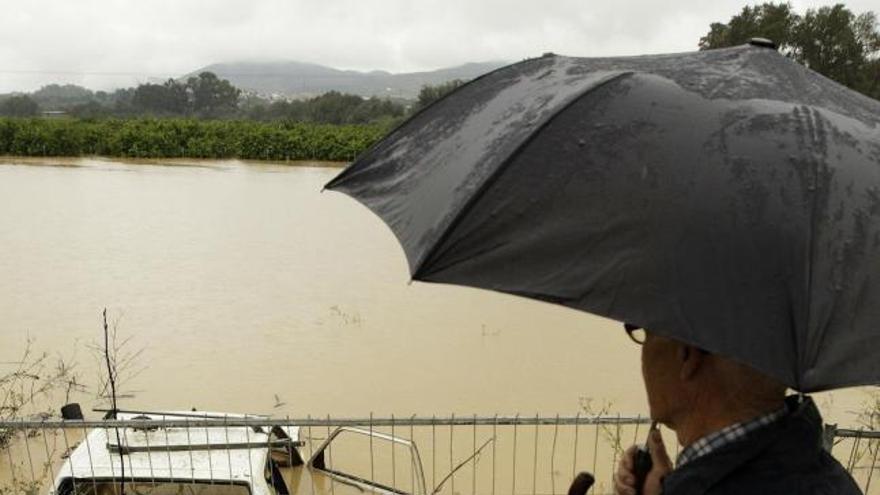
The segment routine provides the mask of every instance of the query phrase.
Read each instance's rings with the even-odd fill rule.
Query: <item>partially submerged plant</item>
[[[50,406],[49,402],[55,394],[63,391],[67,401],[73,391],[82,391],[73,364],[60,357],[53,358],[47,353],[34,351],[34,339],[27,338],[24,349],[19,360],[0,364],[0,422],[26,418],[46,418],[54,416],[56,408]],[[0,449],[8,447],[16,433],[10,429],[0,429]],[[10,367],[3,371],[4,366]]]
[[[27,338],[23,352],[17,361],[0,364],[0,421],[12,421],[22,419],[47,419],[56,415],[56,402],[62,392],[65,403],[69,401],[72,393],[85,391],[79,381],[72,361],[60,357],[52,358],[48,353],[34,351],[34,339]],[[58,448],[57,435],[48,435],[46,431],[36,429],[24,430],[13,428],[0,428],[0,450],[10,449],[18,437],[28,440],[42,435],[47,457],[44,461],[30,466],[31,478],[15,475],[21,468],[15,464],[8,466],[13,479],[0,485],[0,495],[17,493],[36,494],[44,482],[51,477],[53,464]]]
[[[121,337],[118,328],[121,317],[117,316],[110,325],[107,321],[106,309],[103,316],[103,341],[99,344],[93,344],[89,346],[93,353],[96,363],[96,369],[104,371],[98,374],[96,394],[97,398],[108,403],[115,410],[114,399],[127,398],[133,398],[136,392],[132,390],[126,390],[122,388],[146,369],[139,361],[145,349],[141,347],[133,347],[133,336]]]

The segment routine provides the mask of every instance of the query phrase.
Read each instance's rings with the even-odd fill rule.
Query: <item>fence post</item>
[[[834,445],[834,441],[837,431],[837,423],[833,424],[825,424],[823,429],[822,444],[825,451],[831,454]]]

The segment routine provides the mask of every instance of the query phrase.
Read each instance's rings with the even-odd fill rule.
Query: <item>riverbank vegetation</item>
[[[238,120],[203,120],[188,118],[80,119],[0,118],[0,155],[29,156],[97,156],[143,158],[190,158],[280,160],[311,160],[344,161],[351,160],[378,140],[389,130],[388,125],[378,124],[350,125],[335,125],[288,121],[265,122]]]

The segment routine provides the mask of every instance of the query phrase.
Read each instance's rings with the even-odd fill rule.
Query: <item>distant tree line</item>
[[[154,117],[177,117],[207,119],[239,119],[265,121],[287,121],[342,125],[349,124],[380,124],[388,126],[398,123],[412,111],[424,106],[464,83],[458,80],[436,86],[424,86],[419,93],[417,102],[395,101],[375,97],[369,98],[333,91],[307,99],[285,99],[273,100],[244,92],[212,72],[203,72],[184,81],[171,79],[161,83],[147,83],[110,92],[94,91],[74,85],[48,85],[30,94],[0,95],[0,116],[15,117],[37,116],[44,111],[57,111],[79,119]]]
[[[202,118],[219,118],[234,117],[238,111],[238,105],[242,92],[227,81],[210,72],[204,72],[185,81],[170,79],[162,84],[146,83],[133,88],[123,88],[110,93],[102,91],[93,92],[80,86],[50,84],[30,94],[8,95],[0,101],[0,115],[14,117],[36,116],[42,111],[56,111],[83,118],[151,116],[182,116]]]
[[[315,122],[333,124],[361,124],[394,121],[404,116],[406,112],[404,105],[387,100],[374,97],[366,99],[356,95],[346,94],[335,91],[331,91],[322,95],[305,100],[285,100],[272,102],[267,104],[261,103],[254,104],[245,109],[244,114],[247,118],[264,121],[271,120],[290,120],[304,122]]]
[[[842,4],[807,10],[803,15],[797,14],[789,3],[765,3],[760,5],[746,6],[726,23],[712,23],[708,33],[698,41],[700,49],[704,50],[746,44],[752,37],[763,37],[775,42],[783,54],[848,87],[876,99],[880,99],[880,31],[875,13],[871,11],[856,15]]]

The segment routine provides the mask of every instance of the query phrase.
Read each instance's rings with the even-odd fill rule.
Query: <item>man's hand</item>
[[[642,495],[658,495],[662,493],[661,479],[672,470],[672,463],[668,455],[659,430],[651,430],[648,439],[648,443],[653,465],[645,480]],[[620,461],[614,478],[615,494],[620,495],[636,495],[636,480],[633,468],[635,454],[638,447],[634,445],[627,449]]]

